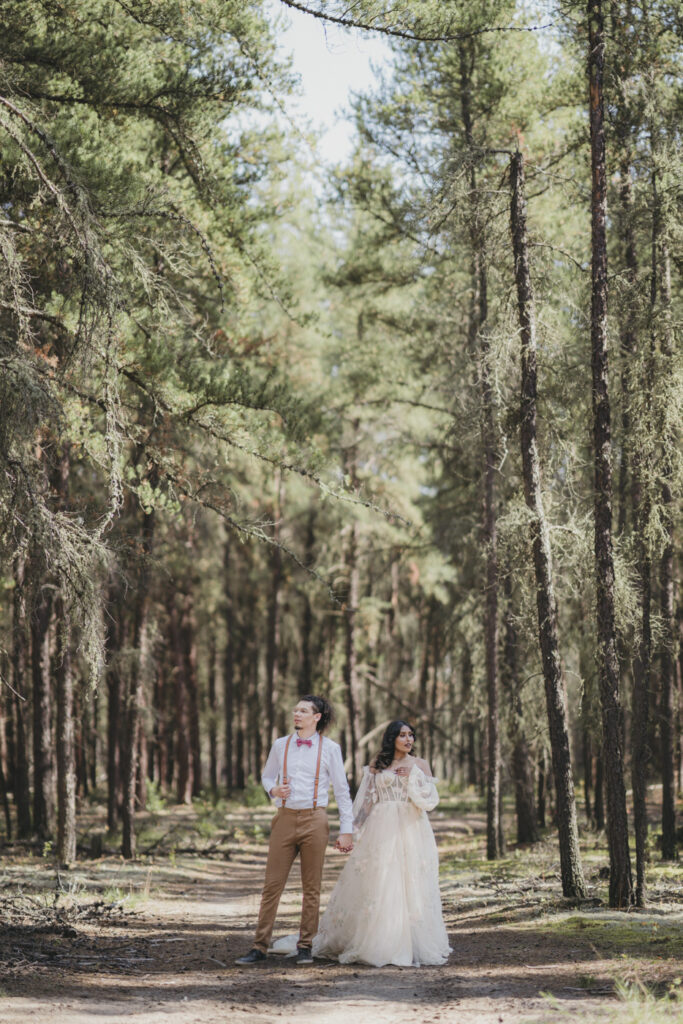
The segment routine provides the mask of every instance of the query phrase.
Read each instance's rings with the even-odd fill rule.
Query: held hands
[[[353,848],[352,834],[340,834],[335,843],[335,849],[343,853],[350,853]]]

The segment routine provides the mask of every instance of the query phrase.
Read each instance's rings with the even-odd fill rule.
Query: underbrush
[[[617,982],[614,988],[615,1000],[605,1004],[596,1011],[588,1011],[582,1016],[586,1024],[683,1024],[683,994],[681,990],[681,978],[677,978],[666,986],[648,985],[641,981],[625,982]],[[552,995],[546,995],[550,1007],[549,1011],[540,1017],[534,1017],[533,1024],[567,1024],[577,1012],[564,1009],[560,1001]]]

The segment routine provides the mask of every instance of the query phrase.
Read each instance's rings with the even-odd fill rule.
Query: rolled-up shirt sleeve
[[[270,796],[272,788],[277,785],[280,771],[280,761],[277,743],[272,746],[265,766],[262,773],[261,781],[268,795]]]
[[[329,765],[329,772],[335,798],[340,813],[340,834],[349,834],[353,832],[353,826],[352,803],[350,795],[348,781],[344,769],[340,747],[334,743]]]

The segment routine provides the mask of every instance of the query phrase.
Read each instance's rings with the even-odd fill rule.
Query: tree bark
[[[258,662],[258,648],[254,623],[250,622],[245,625],[245,633],[241,677],[246,687],[247,719],[246,751],[249,773],[255,780],[259,779],[263,765],[262,706],[259,693]]]
[[[547,778],[547,756],[545,747],[542,747],[538,760],[538,784],[537,788],[538,792],[537,805],[538,824],[541,829],[546,829]]]
[[[629,848],[623,761],[623,729],[614,610],[614,567],[612,545],[612,456],[607,345],[607,250],[606,231],[607,189],[603,95],[605,38],[602,0],[588,0],[587,13],[589,36],[588,69],[592,183],[592,253],[591,266],[592,288],[591,317],[592,393],[595,471],[594,486],[595,561],[597,601],[598,673],[602,714],[607,798],[608,838],[610,857],[609,905],[615,909],[631,906],[634,897]]]
[[[461,670],[462,682],[462,701],[465,719],[464,730],[464,740],[462,744],[463,753],[466,763],[466,780],[468,786],[478,787],[479,775],[477,757],[476,732],[476,726],[472,719],[472,711],[467,709],[472,693],[473,671],[471,652],[469,646],[465,643],[462,656]]]
[[[648,764],[650,760],[650,746],[648,740],[651,681],[651,608],[652,594],[649,528],[651,504],[647,491],[643,486],[643,466],[649,459],[649,441],[651,434],[651,404],[653,384],[653,362],[650,354],[645,354],[647,368],[644,379],[640,365],[635,364],[637,335],[635,310],[638,267],[633,222],[633,206],[629,160],[623,159],[621,170],[621,217],[626,277],[630,291],[629,308],[622,321],[621,346],[625,358],[631,364],[622,379],[624,409],[623,418],[624,439],[622,459],[630,459],[632,471],[631,498],[636,557],[636,568],[641,614],[633,667],[632,712],[632,758],[631,771],[636,861],[635,903],[642,908],[645,903],[645,869],[648,827],[646,805]],[[631,424],[628,406],[635,389],[644,390],[643,415],[641,422]],[[636,438],[631,438],[630,429],[636,430]]]
[[[592,796],[593,784],[593,764],[592,741],[589,729],[588,723],[584,721],[581,728],[582,740],[583,774],[584,780],[584,792],[586,817],[589,825],[594,825],[594,817]]]
[[[123,681],[118,656],[125,643],[125,617],[121,603],[117,602],[108,620],[106,641],[107,659],[106,685],[107,689],[107,826],[110,833],[116,832],[120,816],[121,766],[122,761],[120,724],[122,711],[123,689]]]
[[[40,590],[37,604],[31,619],[31,652],[33,692],[33,762],[34,766],[33,825],[35,833],[42,839],[50,838],[54,834],[55,818],[55,785],[51,717],[50,630],[53,602],[52,590],[43,585]]]
[[[281,523],[283,487],[282,472],[278,469],[276,473],[276,496],[274,504],[272,533],[274,545],[271,549],[271,585],[268,606],[266,652],[266,696],[267,740],[268,746],[274,742],[278,734],[277,724],[278,688],[279,684],[278,659],[280,644],[280,595],[283,575],[282,554],[279,544]]]
[[[7,777],[3,764],[3,759],[0,757],[0,799],[2,803],[5,822],[6,840],[11,842],[12,836],[12,825],[10,807],[8,798]],[[4,719],[0,715],[0,726],[4,727]]]
[[[302,593],[303,607],[301,630],[301,662],[299,676],[299,694],[309,694],[313,692],[313,679],[311,645],[314,618],[312,605],[308,590],[305,586]],[[313,565],[315,556],[315,508],[310,508],[308,515],[306,529],[305,552],[305,562],[307,566]]]
[[[199,690],[197,671],[196,625],[192,591],[184,593],[181,623],[181,636],[183,663],[187,698],[188,722],[192,771],[192,796],[196,797],[200,795],[202,786],[202,771],[201,756]]]
[[[505,576],[504,586],[505,598],[503,654],[501,672],[502,691],[505,696],[508,709],[508,736],[512,747],[511,772],[515,789],[515,802],[517,825],[517,842],[521,844],[536,843],[539,837],[535,798],[533,762],[524,727],[523,705],[521,700],[518,658],[518,640],[513,607],[513,591],[509,576]]]
[[[217,739],[218,706],[216,688],[216,649],[215,636],[212,631],[209,638],[207,657],[208,664],[207,669],[207,680],[209,715],[208,722],[209,756],[209,782],[213,800],[216,801],[218,796],[218,772]]]
[[[662,773],[662,858],[667,861],[677,859],[676,817],[675,754],[676,633],[674,585],[674,483],[673,450],[677,440],[663,416],[662,443],[663,447],[662,474],[662,519],[665,531],[665,541],[659,566],[660,588],[660,602],[663,631],[660,665],[661,675],[661,717],[660,722]],[[663,371],[665,376],[673,375],[674,350],[671,320],[671,276],[669,251],[663,245],[661,259],[663,319],[661,350],[664,363]]]
[[[581,898],[586,894],[581,864],[570,746],[565,684],[559,648],[556,601],[554,591],[550,536],[543,505],[536,422],[537,372],[535,314],[528,250],[523,155],[518,151],[511,159],[511,225],[522,354],[521,395],[521,446],[525,500],[531,515],[530,528],[535,572],[539,638],[544,680],[557,805],[558,829],[563,892],[566,897]]]
[[[89,755],[88,762],[88,769],[91,788],[94,790],[97,785],[100,743],[99,734],[99,690],[95,690],[92,695],[92,717],[89,730],[90,733],[89,738],[88,751]]]
[[[226,632],[226,645],[223,660],[223,701],[225,752],[225,784],[229,795],[235,783],[234,748],[234,683],[236,646],[233,589],[233,572],[231,564],[231,540],[228,535],[225,542],[223,561],[223,595],[224,617]],[[236,768],[238,773],[242,770],[241,759],[238,754]]]
[[[154,532],[155,512],[143,512],[142,535],[137,592],[135,598],[132,641],[134,654],[130,669],[125,715],[126,719],[126,738],[123,767],[122,840],[122,856],[127,859],[133,859],[136,853],[135,810],[138,740],[143,679],[146,666],[148,641],[147,637],[150,596],[150,561]]]
[[[57,699],[57,734],[56,738],[57,764],[57,858],[61,865],[68,866],[76,860],[76,787],[74,721],[73,713],[74,692],[70,642],[70,629],[62,598],[58,597],[56,604],[57,650],[56,683]]]
[[[604,790],[605,786],[604,777],[604,759],[601,749],[596,756],[595,785],[594,814],[596,831],[600,832],[605,829],[605,811]]]
[[[498,578],[497,531],[495,504],[495,477],[496,473],[495,446],[495,432],[493,412],[493,399],[489,368],[490,350],[489,342],[481,337],[482,349],[481,368],[482,380],[484,465],[483,538],[486,555],[485,632],[485,652],[487,691],[487,860],[497,860],[503,853],[501,843],[502,827],[500,815],[501,785],[500,723],[498,681]]]
[[[482,539],[485,555],[484,629],[487,700],[487,859],[496,859],[501,856],[502,829],[500,815],[501,781],[498,661],[498,568],[495,481],[497,470],[497,448],[494,399],[491,377],[491,358],[490,341],[484,328],[488,317],[487,296],[487,273],[485,251],[484,229],[477,199],[476,156],[471,105],[472,73],[475,58],[472,39],[459,44],[460,107],[464,136],[469,152],[470,165],[469,178],[473,208],[470,225],[471,269],[471,304],[468,326],[468,349],[477,360],[480,401],[480,426],[483,464]]]
[[[435,718],[440,699],[439,688],[439,683],[441,664],[441,648],[440,643],[441,631],[437,620],[432,628],[432,683],[429,707],[428,733],[427,737],[428,743],[427,747],[428,761],[434,772],[440,775],[444,772],[438,773],[435,765],[436,761],[435,738]],[[434,600],[435,618],[437,604]]]
[[[357,665],[356,632],[356,619],[359,599],[360,581],[357,553],[357,525],[353,521],[350,526],[345,558],[348,576],[348,586],[344,608],[345,640],[344,680],[346,695],[348,722],[348,753],[351,757],[351,781],[354,791],[359,784],[362,770],[360,742],[361,734],[360,711],[361,713],[360,683]]]
[[[172,593],[169,598],[169,625],[174,687],[174,703],[176,787],[176,803],[181,804],[190,804],[192,795],[192,774],[186,670],[181,634],[180,615],[177,605],[176,594]]]
[[[12,631],[12,681],[14,708],[15,765],[14,770],[14,797],[16,809],[17,833],[20,839],[29,838],[32,830],[30,796],[28,754],[28,742],[25,716],[26,712],[25,690],[26,686],[27,651],[26,609],[24,582],[24,555],[16,555],[13,568],[14,579]]]

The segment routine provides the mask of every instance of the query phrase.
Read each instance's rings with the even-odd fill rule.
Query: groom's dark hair
[[[334,712],[332,706],[326,699],[316,695],[305,695],[298,698],[302,701],[309,702],[313,705],[315,712],[322,715],[316,724],[316,730],[321,733],[331,724],[334,718]]]

